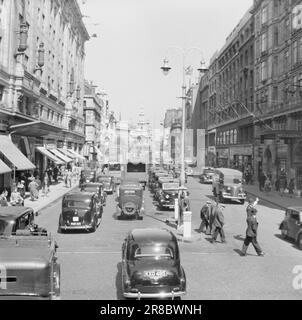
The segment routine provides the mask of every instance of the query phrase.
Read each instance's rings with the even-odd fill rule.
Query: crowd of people
[[[24,206],[24,201],[28,193],[31,201],[37,201],[41,197],[47,197],[51,190],[51,185],[55,185],[59,183],[59,180],[64,181],[66,187],[71,188],[74,182],[78,181],[81,170],[76,166],[72,166],[71,164],[67,164],[67,166],[58,166],[54,165],[52,166],[48,165],[46,169],[41,176],[38,170],[31,172],[23,172],[16,178],[16,182],[12,186],[11,190],[3,189],[0,195],[0,206]]]
[[[215,243],[219,234],[222,243],[226,243],[226,239],[225,235],[224,230],[225,221],[223,211],[225,209],[225,205],[219,203],[218,199],[216,199],[214,204],[212,201],[207,201],[205,205],[201,208],[200,215],[201,222],[199,227],[198,232],[203,232],[207,235],[211,236],[210,242]],[[258,204],[259,200],[258,198],[254,200],[251,197],[248,201],[248,205],[246,209],[247,218],[246,220],[247,224],[246,235],[241,252],[241,256],[246,256],[246,252],[251,242],[258,256],[264,256],[264,253],[261,248],[257,240],[258,223],[256,215],[257,213],[256,205]]]

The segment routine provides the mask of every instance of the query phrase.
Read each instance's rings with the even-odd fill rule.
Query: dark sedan
[[[123,244],[122,251],[122,282],[123,294],[125,298],[134,298],[138,299],[143,298],[160,298],[179,298],[186,293],[186,278],[185,273],[180,263],[180,257],[178,245],[176,237],[172,232],[165,229],[135,229],[129,233]]]
[[[73,193],[69,193],[63,197],[62,204],[62,212],[59,219],[59,231],[63,232],[69,230],[84,230],[93,232],[96,231],[98,225],[99,211],[100,210],[97,198],[95,193],[81,192],[77,192]]]

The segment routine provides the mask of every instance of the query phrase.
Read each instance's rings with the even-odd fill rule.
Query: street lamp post
[[[181,174],[180,178],[181,182],[181,187],[185,187],[185,138],[186,120],[185,116],[186,110],[186,99],[187,101],[186,92],[186,81],[185,77],[186,75],[186,71],[185,67],[186,57],[189,52],[193,50],[197,50],[202,56],[202,53],[200,49],[196,47],[192,47],[186,50],[180,47],[175,46],[177,47],[171,47],[167,50],[172,49],[176,49],[181,51],[182,55],[182,63],[183,61],[182,68],[182,78],[183,82],[182,87],[182,96],[180,97],[182,100],[182,128],[181,151]],[[171,69],[170,65],[169,67],[169,62],[166,57],[164,60],[164,64],[161,68],[161,71],[162,69],[164,75],[168,75]],[[203,62],[201,62],[201,66],[198,70],[201,74],[207,71],[207,69],[203,68]]]

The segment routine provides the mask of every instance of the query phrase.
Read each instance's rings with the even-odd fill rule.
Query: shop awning
[[[54,162],[58,165],[60,165],[65,164],[65,163],[50,152],[44,147],[36,147],[37,150],[48,158],[52,161]]]
[[[32,121],[34,122],[30,122],[16,125],[10,126],[10,130],[16,132],[21,135],[38,137],[47,135],[51,132],[56,132],[54,133],[60,132],[63,130],[62,129],[52,124],[47,123],[42,121]]]
[[[0,160],[0,174],[3,174],[8,173],[12,171],[4,162]]]
[[[74,159],[76,158],[76,156],[70,152],[69,153],[68,149],[58,148],[58,150],[66,156],[71,158]]]
[[[76,158],[84,160],[86,160],[86,158],[85,157],[70,149],[67,150],[76,156]]]
[[[48,149],[48,151],[49,151],[55,155],[57,157],[62,160],[66,163],[72,162],[74,160],[64,155],[59,151],[57,149],[53,148],[54,149]]]
[[[15,168],[18,171],[22,171],[35,169],[35,165],[29,160],[26,157],[14,144],[8,136],[0,135],[0,151]]]

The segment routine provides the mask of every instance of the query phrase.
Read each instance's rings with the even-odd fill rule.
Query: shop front
[[[217,148],[217,167],[222,168],[228,168],[230,163],[230,149],[228,148]]]

